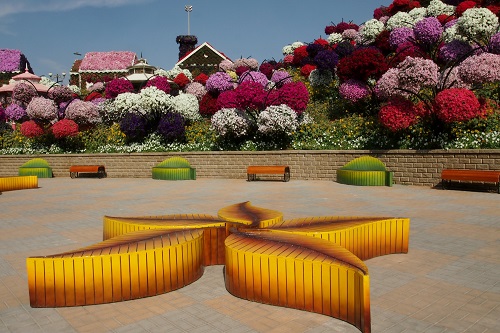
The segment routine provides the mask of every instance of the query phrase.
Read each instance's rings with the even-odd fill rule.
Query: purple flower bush
[[[205,87],[207,91],[212,92],[219,93],[223,91],[230,90],[234,88],[233,81],[230,75],[224,72],[218,72],[209,76],[206,83]]]
[[[396,50],[398,46],[404,43],[413,41],[415,38],[414,32],[412,28],[404,27],[399,27],[401,28],[396,28],[394,29],[390,32],[389,41],[390,46],[395,50]]]
[[[21,106],[17,104],[13,103],[9,105],[8,105],[5,110],[5,114],[8,120],[16,122],[21,122],[27,118],[28,118],[28,116],[25,109]]]
[[[173,112],[168,112],[161,116],[156,132],[163,138],[165,142],[169,143],[177,141],[182,142],[185,137],[185,122],[184,118],[181,114]]]
[[[418,43],[422,43],[424,45],[428,46],[432,45],[436,43],[440,40],[444,30],[440,22],[437,18],[433,17],[427,17],[417,22],[413,28],[415,39]]]
[[[0,105],[0,124],[2,124],[6,122],[7,118],[6,113],[4,108]]]
[[[52,100],[42,97],[34,97],[28,105],[26,112],[29,118],[40,121],[45,122],[53,122],[57,121],[58,115],[58,109],[56,105]]]
[[[471,53],[473,49],[471,45],[464,41],[458,40],[454,40],[450,42],[443,45],[439,50],[439,60],[446,62],[457,61],[462,59]]]
[[[266,75],[260,72],[254,71],[246,71],[240,76],[239,81],[238,83],[241,84],[245,82],[254,82],[259,84],[263,87],[266,87],[269,81],[268,80]]]
[[[53,99],[57,106],[58,105],[64,102],[68,102],[73,99],[73,93],[71,89],[69,87],[65,86],[55,86],[49,90],[48,97],[52,99]]]
[[[493,35],[490,40],[489,47],[489,52],[496,54],[500,54],[500,32]]]
[[[147,132],[147,123],[146,119],[142,116],[135,113],[128,113],[121,119],[120,124],[120,129],[126,136],[129,141],[138,141],[142,139],[146,136]]]
[[[24,68],[21,68],[21,58],[22,54],[19,50],[11,49],[0,49],[0,72],[15,72],[20,71]]]
[[[276,84],[280,84],[278,85],[281,86],[285,84],[290,83],[292,82],[292,78],[290,74],[287,71],[283,70],[275,70],[272,75],[270,80],[274,83]]]

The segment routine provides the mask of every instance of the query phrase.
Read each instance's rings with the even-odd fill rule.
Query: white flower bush
[[[178,66],[174,66],[171,70],[167,71],[167,75],[166,76],[172,80],[174,80],[177,76],[178,74],[183,73],[186,75],[191,82],[193,79],[192,75],[190,71],[186,69],[182,69]]]
[[[308,79],[312,86],[326,86],[330,84],[333,80],[333,75],[331,71],[327,70],[322,70],[314,69],[310,74],[308,78]]]
[[[292,46],[290,45],[285,45],[282,49],[282,53],[284,56],[289,55],[293,55],[294,50]]]
[[[415,23],[415,18],[410,15],[409,13],[403,12],[398,12],[389,19],[386,24],[386,29],[390,31],[391,31],[396,28],[406,27],[411,28],[413,28],[416,22]]]
[[[189,120],[194,121],[202,119],[202,118],[199,112],[199,104],[198,100],[196,96],[191,94],[180,94],[172,98],[172,108],[174,112],[181,114],[184,118]]]
[[[419,8],[415,8],[408,12],[409,15],[413,18],[415,23],[419,21],[427,16],[427,10],[425,7],[421,7]]]
[[[139,103],[138,105],[139,109],[144,110],[148,114],[163,114],[172,109],[172,97],[168,94],[161,90],[153,86],[152,86],[142,89],[139,95]]]
[[[81,91],[79,87],[75,85],[70,85],[68,86],[71,91],[76,94],[80,95],[81,93]]]
[[[335,44],[339,43],[343,41],[343,35],[339,33],[333,33],[329,35],[327,39],[330,44]]]
[[[432,16],[437,17],[440,15],[445,15],[450,16],[454,15],[455,11],[455,6],[450,5],[446,4],[439,0],[432,0],[429,4],[427,8],[427,15],[428,17]]]
[[[223,108],[214,114],[211,119],[211,129],[215,131],[220,136],[228,136],[241,137],[247,134],[251,124],[245,113],[243,111],[233,108]]]
[[[126,114],[130,112],[137,113],[143,115],[144,111],[139,111],[140,96],[136,93],[126,92],[127,93],[122,93],[117,96],[112,103],[112,107],[107,111],[110,113],[109,118],[114,119],[119,119],[123,118]]]
[[[366,42],[370,43],[375,41],[376,37],[384,30],[384,25],[385,24],[380,21],[375,19],[371,19],[363,24],[359,29],[359,38],[360,38],[362,42]]]
[[[460,34],[467,37],[472,41],[489,41],[492,35],[498,31],[499,24],[499,20],[497,16],[487,8],[471,8],[466,10],[463,14],[457,21],[457,29]]]
[[[284,104],[276,106],[270,106],[260,113],[257,118],[258,132],[268,135],[271,134],[282,134],[291,135],[297,128],[299,124],[296,112],[288,106]]]

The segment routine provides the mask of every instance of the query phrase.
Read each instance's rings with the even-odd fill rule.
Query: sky
[[[272,59],[279,60],[283,58],[282,47],[297,41],[308,43],[320,37],[326,38],[324,27],[344,21],[360,24],[372,18],[373,10],[381,5],[388,6],[393,0],[263,0],[241,1],[218,0],[6,0],[0,0],[0,49],[19,49],[27,58],[36,75],[69,73],[74,60],[83,58],[86,52],[102,51],[132,51],[148,60],[148,64],[167,70],[171,69],[178,60],[179,45],[175,42],[176,36],[190,34],[198,37],[198,45],[207,42],[233,60],[243,57],[252,57],[260,62]],[[193,8],[189,15],[185,10],[187,4]]]

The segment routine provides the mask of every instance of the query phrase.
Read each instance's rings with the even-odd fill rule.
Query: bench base
[[[283,175],[283,181],[287,183],[290,179],[290,171],[289,166],[249,166],[247,169],[247,177],[248,181],[253,181],[257,180],[256,174],[274,174]]]
[[[75,165],[70,167],[70,177],[73,178],[79,178],[81,173],[82,174],[97,174],[98,179],[99,178],[103,178],[106,176],[105,167],[102,165]]]

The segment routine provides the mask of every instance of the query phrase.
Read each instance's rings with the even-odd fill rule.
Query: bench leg
[[[290,179],[290,174],[291,173],[287,172],[284,174],[284,182],[288,182]]]
[[[74,179],[74,178],[78,178],[78,173],[76,172],[70,172],[70,177]]]

